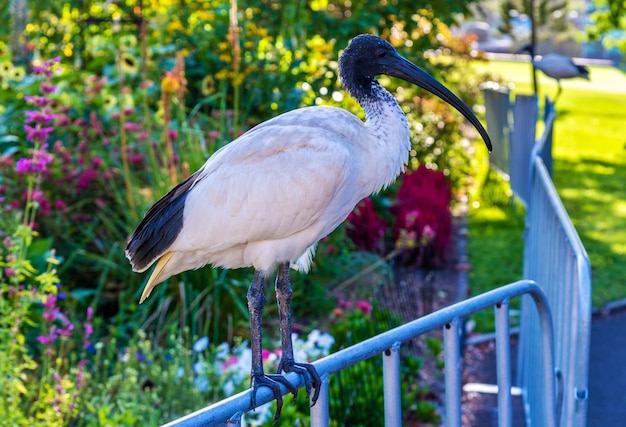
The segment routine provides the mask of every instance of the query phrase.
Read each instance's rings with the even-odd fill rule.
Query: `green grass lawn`
[[[554,182],[566,208],[588,252],[592,266],[593,304],[597,308],[610,301],[626,297],[626,75],[617,69],[608,67],[590,67],[591,82],[581,79],[562,81],[563,91],[558,101],[554,135]],[[470,278],[470,284],[475,294],[521,277],[522,246],[520,218],[524,217],[520,211],[504,204],[495,202],[489,196],[480,201],[480,207],[470,212],[470,235],[469,250],[474,268]],[[498,73],[514,84],[513,93],[531,94],[530,67],[528,63],[493,61],[473,64],[477,70]],[[540,97],[545,93],[554,98],[556,91],[556,83],[539,72]],[[503,259],[494,258],[494,252]]]

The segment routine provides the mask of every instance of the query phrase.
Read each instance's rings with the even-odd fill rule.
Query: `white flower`
[[[245,414],[243,418],[243,425],[253,427],[260,426],[264,424],[269,421],[272,416],[272,409],[271,402],[265,404],[256,408],[252,411]]]
[[[181,366],[182,367],[178,367],[176,373],[175,378],[177,379],[181,379],[184,375],[185,371],[183,367]]]
[[[209,344],[209,338],[205,336],[197,340],[193,345],[193,350],[198,353],[201,352],[207,348]]]
[[[196,374],[199,375],[205,372],[206,368],[206,363],[204,360],[200,360],[193,364],[193,369]]]
[[[209,381],[207,377],[203,376],[198,376],[200,377],[195,378],[193,382],[195,388],[200,391],[203,392],[207,391],[209,386]]]
[[[223,388],[223,390],[226,396],[230,396],[234,393],[235,387],[232,380],[228,380],[224,383]]]
[[[217,346],[216,351],[215,358],[219,360],[227,360],[230,353],[230,346],[227,342],[223,342]]]

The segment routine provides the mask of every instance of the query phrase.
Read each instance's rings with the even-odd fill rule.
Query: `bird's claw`
[[[283,404],[282,393],[280,388],[280,384],[284,385],[288,390],[288,391],[294,395],[294,402],[297,396],[297,388],[292,385],[283,375],[266,375],[262,372],[258,373],[253,372],[251,379],[251,390],[252,388],[251,403],[252,407],[256,409],[256,393],[259,387],[267,387],[271,389],[277,404],[276,412],[274,418],[275,423],[280,417]]]
[[[285,372],[294,372],[300,374],[304,379],[307,398],[310,397],[311,388],[313,385],[314,391],[313,397],[311,400],[311,407],[315,405],[319,397],[321,386],[321,379],[314,366],[308,363],[297,363],[293,360],[281,359],[278,368],[278,373]]]

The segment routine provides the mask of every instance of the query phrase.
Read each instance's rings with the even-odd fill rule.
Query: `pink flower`
[[[142,130],[142,128],[140,124],[132,122],[127,122],[125,123],[124,124],[124,129],[130,132],[138,132]]]
[[[237,356],[232,356],[224,363],[223,368],[224,369],[226,369],[236,363],[238,359]]]
[[[218,131],[209,131],[209,138],[214,139],[216,139],[220,137],[220,132]]]
[[[367,316],[371,314],[372,309],[372,305],[369,301],[362,300],[357,303],[357,308]]]

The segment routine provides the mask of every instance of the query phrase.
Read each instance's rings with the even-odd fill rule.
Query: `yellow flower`
[[[208,96],[215,92],[215,82],[212,76],[208,75],[202,80],[201,85],[201,92],[203,96]]]
[[[26,73],[25,68],[20,66],[21,67],[14,67],[11,71],[9,76],[8,77],[12,80],[18,82],[22,80],[23,80],[26,75]]]
[[[12,62],[10,60],[6,60],[1,63],[0,64],[0,76],[7,77],[9,77],[14,67]]]
[[[120,37],[119,41],[120,47],[123,50],[127,50],[135,48],[137,45],[137,38],[135,35],[129,34],[128,35],[124,35]]]
[[[123,52],[121,56],[121,68],[124,73],[134,75],[139,71],[139,62],[137,58],[133,55],[127,52]]]
[[[162,91],[172,93],[177,91],[180,87],[180,81],[176,77],[171,75],[170,73],[166,72],[166,74],[163,78],[161,82]]]
[[[103,101],[105,109],[111,109],[117,105],[117,98],[114,96],[109,94],[104,97],[104,101]]]

